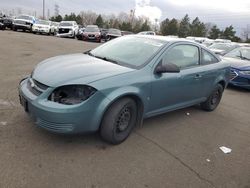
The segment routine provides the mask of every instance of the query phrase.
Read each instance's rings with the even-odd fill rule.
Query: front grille
[[[58,32],[59,34],[64,33],[69,33],[70,29],[66,29],[60,28]]]
[[[47,88],[48,90],[48,86],[45,85],[39,82],[34,79],[30,78],[31,79],[28,79],[27,87],[31,93],[32,93],[37,96],[41,95]]]
[[[95,35],[91,34],[89,34],[88,37],[95,37]]]
[[[73,129],[74,128],[72,124],[60,123],[49,122],[42,119],[38,118],[36,122],[37,125],[50,131],[56,132],[60,132],[62,133],[67,132],[71,132]]]
[[[235,79],[238,75],[234,70],[231,70],[230,73],[230,80],[231,80]]]
[[[13,22],[10,20],[4,20],[3,23],[6,24],[11,24]]]

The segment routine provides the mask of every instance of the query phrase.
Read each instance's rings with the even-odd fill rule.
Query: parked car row
[[[28,31],[37,34],[41,34],[54,35],[58,37],[77,38],[78,40],[99,42],[104,41],[108,41],[113,39],[124,35],[133,34],[133,33],[126,31],[121,31],[117,29],[104,29],[100,28],[96,25],[88,25],[86,28],[78,24],[74,21],[68,21],[54,22],[47,20],[36,19],[34,16],[25,15],[21,15],[13,19],[9,18],[5,18],[0,21],[0,29],[3,30],[8,27],[14,31],[20,30],[24,31]]]

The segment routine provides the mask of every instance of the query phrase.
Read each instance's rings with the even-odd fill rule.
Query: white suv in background
[[[35,24],[34,23],[32,27],[32,31],[34,34],[38,33],[42,34],[46,34],[50,35],[51,33],[51,27],[52,23],[51,21],[41,20],[37,20]]]
[[[78,33],[79,27],[75,21],[61,21],[58,29],[57,36],[60,37],[68,37],[75,38],[76,34]]]

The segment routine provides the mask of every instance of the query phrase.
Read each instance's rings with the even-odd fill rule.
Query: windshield
[[[239,48],[232,50],[232,51],[225,55],[225,57],[228,57],[241,59],[246,60],[250,60],[250,48]]]
[[[217,43],[212,45],[208,48],[213,49],[215,49],[227,51],[234,48],[234,46],[230,44],[222,43],[224,44],[222,44]]]
[[[148,59],[154,55],[166,42],[160,40],[144,38],[144,37],[127,36],[125,37],[120,37],[102,45],[91,51],[91,54],[94,56],[100,57],[104,59],[109,59],[113,61],[114,62],[115,61],[119,64],[135,68],[140,66],[146,63]]]
[[[119,30],[113,29],[111,29],[109,30],[108,31],[109,34],[121,35],[121,31]]]
[[[73,26],[73,24],[69,22],[64,22],[60,23],[60,26]]]
[[[50,25],[50,22],[48,21],[42,20],[40,20],[36,22],[37,24],[46,25]]]
[[[86,27],[85,32],[100,32],[99,28],[97,27]]]
[[[16,19],[18,19],[31,20],[32,22],[33,18],[29,16],[20,16]]]

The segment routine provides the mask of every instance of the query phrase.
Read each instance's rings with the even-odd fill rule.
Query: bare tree
[[[248,24],[247,27],[242,29],[242,34],[241,34],[244,39],[246,40],[250,39],[250,24]]]
[[[120,21],[118,22],[129,22],[130,17],[127,13],[123,12],[122,12],[118,15],[117,19]]]
[[[85,25],[90,25],[95,24],[96,20],[98,16],[96,13],[89,10],[87,11],[81,11],[80,16],[82,20],[82,24]]]
[[[20,15],[21,15],[23,11],[22,12],[22,8],[18,7],[20,8],[17,8],[17,14]]]

